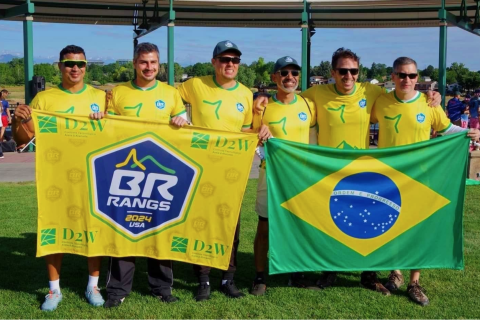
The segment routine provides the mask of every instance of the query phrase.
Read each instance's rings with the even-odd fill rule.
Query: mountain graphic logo
[[[126,159],[122,162],[116,165],[116,168],[121,168],[129,165],[130,160],[133,160],[133,164],[130,165],[130,168],[133,169],[138,167],[145,172],[146,168],[143,163],[149,160],[153,163],[159,168],[165,172],[173,175],[176,174],[176,171],[160,164],[153,156],[149,155],[148,155],[144,157],[140,160],[137,159],[137,152],[135,148],[132,148]]]

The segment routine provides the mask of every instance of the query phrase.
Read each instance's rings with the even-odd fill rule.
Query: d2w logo
[[[89,187],[90,196],[92,203],[92,214],[131,240],[136,241],[160,232],[166,227],[179,224],[184,222],[202,171],[201,166],[183,154],[161,138],[152,133],[147,133],[140,136],[117,143],[88,155]]]

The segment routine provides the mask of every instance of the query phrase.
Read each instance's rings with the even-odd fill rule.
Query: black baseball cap
[[[273,74],[287,66],[293,66],[297,68],[299,70],[301,70],[301,68],[297,61],[288,55],[277,60],[274,66]]]
[[[474,93],[480,93],[480,89],[476,89]]]
[[[218,42],[213,51],[213,59],[222,53],[229,51],[230,51],[234,52],[240,56],[241,56],[242,52],[238,49],[237,45],[232,42],[228,40]]]

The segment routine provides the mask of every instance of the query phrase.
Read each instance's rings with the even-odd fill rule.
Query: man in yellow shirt
[[[249,89],[235,80],[240,62],[241,52],[233,42],[227,40],[220,42],[215,46],[211,62],[215,70],[215,74],[191,79],[183,83],[178,88],[183,100],[191,105],[192,114],[191,119],[193,125],[215,129],[236,132],[254,132],[251,128],[252,122],[252,116],[253,94]],[[236,228],[230,262],[228,270],[224,272],[220,289],[225,295],[234,298],[240,298],[245,295],[238,290],[233,280],[237,265],[237,254],[239,242],[239,233],[240,227],[239,222]],[[209,279],[210,267],[194,265],[194,271],[199,280],[199,284],[196,296],[197,301],[207,300],[210,296],[210,286]],[[263,140],[271,136],[267,126],[262,126],[259,131],[259,137]]]
[[[316,85],[300,94],[314,102],[317,116],[318,134],[318,145],[335,148],[352,149],[365,149],[369,147],[369,131],[371,110],[375,101],[384,91],[381,87],[367,83],[358,83],[360,58],[349,49],[339,48],[332,56],[332,68],[331,75],[336,83],[325,85]],[[378,279],[375,272],[361,272],[361,284],[366,288],[380,292],[385,295],[390,295],[388,291]],[[336,280],[336,272],[324,272],[318,283],[321,288],[331,287]],[[263,113],[263,106],[269,101],[264,97],[259,97],[255,102],[255,113]],[[437,93],[430,91],[429,96],[435,100],[428,105],[435,106],[441,103],[441,96]]]
[[[254,114],[253,119],[253,130],[259,130],[262,124],[268,126],[273,136],[285,140],[303,143],[309,143],[310,132],[312,128],[315,133],[316,117],[316,111],[312,101],[296,94],[295,92],[298,86],[299,80],[299,71],[301,68],[296,60],[288,56],[280,58],[275,62],[272,79],[277,85],[277,93],[270,98],[267,105],[262,114]],[[254,256],[256,273],[251,294],[258,296],[265,294],[266,288],[265,274],[264,274],[269,244],[268,214],[267,189],[265,163],[261,153],[261,161],[257,190],[256,205],[256,210],[259,219],[254,244]],[[298,274],[294,274],[290,280],[290,285],[295,285],[301,279]],[[314,142],[316,145],[316,136],[314,136]]]
[[[145,43],[136,45],[133,62],[137,77],[132,81],[120,84],[113,89],[109,104],[108,111],[123,116],[141,118],[146,120],[169,121],[173,124],[181,127],[187,123],[185,108],[179,93],[175,88],[156,80],[159,68],[159,50],[155,44]],[[106,289],[108,296],[104,308],[118,307],[131,292],[135,268],[135,257],[110,258]],[[152,295],[163,302],[171,303],[179,300],[172,293],[173,278],[172,261],[147,258],[148,280]]]
[[[18,144],[28,143],[28,137],[35,133],[35,129],[31,120],[31,109],[42,110],[52,112],[89,116],[93,119],[102,118],[105,110],[105,93],[84,83],[84,78],[87,63],[84,50],[78,46],[70,45],[61,50],[58,66],[62,74],[62,83],[57,86],[37,94],[29,106],[21,105],[15,111],[15,118],[13,131]],[[41,307],[45,311],[54,311],[63,298],[60,288],[59,280],[63,254],[52,254],[45,257],[48,273],[50,291]],[[88,302],[94,306],[102,306],[104,302],[98,287],[98,282],[102,257],[88,257],[89,280],[85,294]],[[59,207],[59,212],[66,212],[66,209],[62,211]]]
[[[406,57],[401,57],[395,60],[393,67],[392,79],[395,83],[395,90],[378,98],[372,111],[371,119],[373,123],[379,123],[379,138],[378,147],[382,148],[398,146],[429,140],[431,128],[440,134],[447,135],[459,132],[469,132],[466,134],[474,140],[478,140],[480,133],[479,129],[465,129],[452,124],[441,107],[437,106],[433,108],[428,106],[427,99],[425,95],[415,90],[415,85],[418,79],[417,64],[413,59]],[[429,301],[423,289],[419,284],[420,270],[411,270],[409,283],[407,291],[411,300],[423,306],[428,305]],[[384,286],[391,292],[396,291],[404,282],[403,276],[399,270],[395,270],[390,273],[388,282]]]

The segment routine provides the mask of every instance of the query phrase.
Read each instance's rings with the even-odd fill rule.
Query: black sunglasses
[[[222,63],[226,63],[225,64],[232,62],[234,64],[239,64],[241,60],[239,57],[217,57],[216,59]]]
[[[408,78],[413,80],[414,79],[418,77],[418,74],[416,73],[412,73],[408,74],[406,73],[396,72],[395,74],[401,79],[406,79],[408,76]]]
[[[284,77],[288,76],[289,72],[293,77],[295,77],[299,76],[299,71],[297,70],[279,70],[281,71],[276,71],[283,77]]]
[[[61,62],[63,63],[65,67],[72,68],[75,66],[76,66],[79,68],[83,68],[86,66],[87,62],[88,61],[82,60],[63,60],[59,62]]]
[[[349,68],[337,68],[339,69],[335,69],[339,72],[340,75],[347,75],[347,74],[349,71],[351,75],[357,75],[359,73],[359,69],[357,68],[347,69]]]

